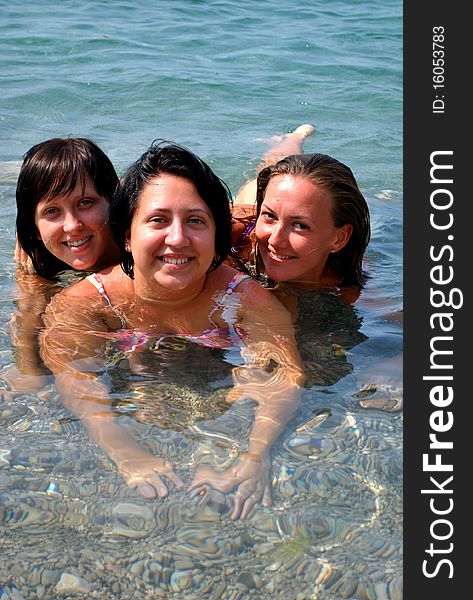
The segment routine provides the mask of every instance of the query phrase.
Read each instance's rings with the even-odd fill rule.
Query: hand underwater
[[[272,501],[271,496],[271,486],[269,478],[270,470],[270,459],[268,455],[261,455],[254,453],[241,454],[235,465],[223,471],[217,471],[209,467],[202,467],[198,469],[189,490],[192,498],[205,493],[207,485],[221,492],[228,493],[237,488],[235,493],[233,510],[230,516],[231,519],[246,518],[255,504],[261,500],[262,506],[270,506]]]
[[[163,498],[168,494],[168,488],[164,483],[161,477],[165,476],[178,488],[182,487],[183,483],[179,476],[175,473],[171,462],[165,459],[153,456],[148,456],[144,457],[136,457],[122,460],[118,466],[119,471],[131,489],[137,488],[140,494],[149,499],[156,497]]]

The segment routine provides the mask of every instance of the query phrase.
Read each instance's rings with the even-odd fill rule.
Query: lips
[[[287,255],[279,254],[272,251],[268,249],[267,251],[270,258],[276,261],[280,261],[280,262],[294,259],[297,257]]]
[[[166,256],[163,256],[159,257],[159,261],[160,260],[166,264],[179,266],[182,265],[189,263],[192,259],[192,257],[180,257]]]
[[[91,240],[93,236],[89,235],[79,240],[68,240],[64,242],[63,242],[67,247],[72,248],[78,248],[82,246]]]

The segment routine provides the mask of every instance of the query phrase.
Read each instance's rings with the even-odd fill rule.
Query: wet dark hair
[[[30,256],[36,273],[48,279],[54,279],[59,272],[71,267],[50,253],[38,237],[38,231],[35,222],[35,210],[39,201],[52,199],[60,195],[71,193],[77,184],[85,185],[86,175],[90,177],[98,194],[110,202],[118,182],[118,177],[109,157],[90,139],[69,137],[70,138],[54,138],[39,143],[26,152],[18,179],[16,193],[17,212],[16,227],[18,240],[24,251]]]
[[[362,269],[362,260],[370,239],[370,218],[368,206],[365,199],[359,189],[354,176],[350,168],[337,160],[325,154],[314,153],[288,156],[276,163],[261,170],[257,179],[257,216],[259,216],[266,190],[270,179],[276,175],[289,174],[306,178],[314,184],[321,187],[330,192],[333,201],[331,211],[332,216],[336,227],[341,227],[346,224],[351,224],[353,228],[352,234],[344,247],[337,252],[330,254],[326,265],[336,272],[341,279],[341,286],[363,286],[368,276]],[[257,271],[263,270],[261,257],[256,249],[256,267]]]
[[[126,248],[126,237],[129,230],[143,190],[148,183],[162,174],[169,174],[184,178],[194,184],[200,196],[210,209],[216,225],[216,234],[215,245],[216,255],[211,266],[214,271],[227,257],[230,251],[231,243],[231,195],[227,186],[212,170],[206,163],[186,148],[171,142],[155,140],[142,156],[126,170],[117,189],[110,208],[109,223],[113,234],[120,249],[122,268],[127,275],[133,278],[133,256]]]

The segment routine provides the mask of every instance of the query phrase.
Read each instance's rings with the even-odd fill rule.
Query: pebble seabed
[[[10,433],[10,449],[0,451],[0,507],[1,599],[98,598],[140,599],[145,598],[219,599],[270,598],[335,600],[339,598],[362,600],[402,600],[402,447],[402,416],[373,411],[351,410],[350,405],[325,411],[326,417],[311,420],[308,427],[292,428],[273,449],[273,505],[268,508],[256,507],[245,521],[230,521],[232,497],[211,490],[199,504],[182,490],[173,489],[165,500],[148,501],[129,490],[107,458],[90,443],[80,423],[66,418],[48,418],[47,409],[33,411],[17,399],[12,403],[5,397],[0,409],[3,424]],[[194,458],[203,456],[223,468],[232,458],[223,436],[196,436],[191,445],[181,431],[155,441],[155,450],[166,451],[176,463],[180,460],[180,474],[189,485],[195,468]],[[229,411],[219,432],[228,431],[242,415]],[[149,428],[141,434],[149,440]]]

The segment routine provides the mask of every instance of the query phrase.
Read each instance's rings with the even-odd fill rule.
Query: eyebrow
[[[311,221],[310,217],[304,216],[294,215],[290,215],[291,220],[292,219],[298,219],[304,221]],[[266,208],[268,211],[276,214],[276,211],[263,202],[261,206],[260,213],[263,208]]]
[[[96,198],[102,198],[101,194],[94,188],[86,190],[85,186],[80,193],[73,197],[73,200],[77,199]],[[38,201],[36,206],[43,205],[48,205],[55,202],[59,196],[71,196],[74,190],[74,189],[67,193],[60,192],[50,197],[42,198]]]
[[[211,214],[210,210],[207,210],[199,208],[188,208],[190,209],[186,209],[182,212],[189,213],[202,213],[207,215]],[[172,209],[155,207],[156,208],[150,208],[148,212],[172,213],[173,211]]]
[[[156,215],[164,215],[168,216],[173,214],[173,209],[155,207],[151,207],[142,213],[143,218],[150,218]],[[190,215],[195,214],[201,215],[209,219],[214,219],[213,215],[211,211],[196,207],[196,208],[185,209],[182,214],[186,217]]]

